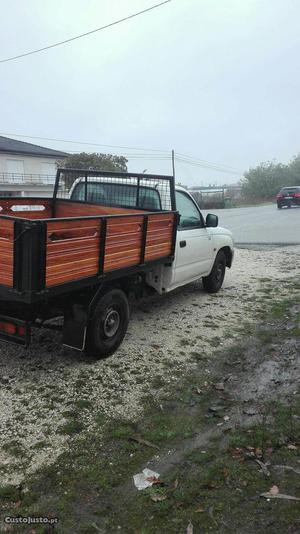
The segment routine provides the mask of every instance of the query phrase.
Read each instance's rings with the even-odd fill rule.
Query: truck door
[[[181,285],[188,282],[209,272],[211,268],[213,255],[213,242],[210,228],[206,228],[204,222],[203,218],[196,204],[189,195],[182,191],[176,191],[176,203],[180,216],[180,220],[178,228],[173,276],[172,285]]]

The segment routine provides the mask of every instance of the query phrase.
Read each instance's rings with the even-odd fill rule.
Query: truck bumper
[[[0,341],[20,345],[25,347],[29,345],[30,341],[31,331],[30,326],[26,321],[4,315],[0,315]]]

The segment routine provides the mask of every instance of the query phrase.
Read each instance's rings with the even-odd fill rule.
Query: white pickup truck
[[[231,267],[234,252],[232,235],[229,231],[218,226],[218,217],[209,213],[205,220],[191,195],[183,187],[175,187],[173,176],[75,169],[58,169],[52,198],[0,197],[0,340],[25,346],[30,345],[31,329],[45,327],[62,330],[62,344],[101,357],[113,353],[121,343],[126,333],[129,320],[129,301],[132,294],[139,295],[146,289],[162,294],[201,278],[206,291],[213,293],[221,288],[227,266]],[[64,320],[54,324],[52,320],[57,318]]]

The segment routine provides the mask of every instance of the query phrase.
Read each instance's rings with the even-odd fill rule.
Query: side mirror
[[[206,226],[209,227],[217,227],[218,225],[218,216],[217,216],[213,214],[207,214],[206,219]]]

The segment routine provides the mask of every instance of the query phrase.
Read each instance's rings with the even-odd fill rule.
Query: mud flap
[[[73,320],[65,320],[63,328],[63,345],[67,347],[73,348],[80,351],[83,351],[85,347],[86,334],[87,326]]]
[[[80,351],[84,351],[85,347],[86,340],[87,326],[87,315],[86,310],[82,305],[74,304],[69,314],[64,317],[64,321],[62,334],[63,338],[62,341],[64,346],[68,347],[73,348]]]

